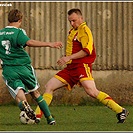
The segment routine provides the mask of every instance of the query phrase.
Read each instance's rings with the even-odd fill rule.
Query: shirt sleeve
[[[17,39],[17,41],[18,45],[22,46],[26,46],[26,42],[31,39],[27,36],[27,35],[24,29],[20,29]]]
[[[92,54],[93,48],[93,38],[91,30],[87,27],[83,27],[83,28],[79,30],[79,40],[81,43],[84,51],[88,53],[90,56]]]

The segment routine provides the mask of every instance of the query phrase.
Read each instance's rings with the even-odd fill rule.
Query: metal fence
[[[28,35],[31,39],[35,39],[48,42],[51,41],[63,41],[64,46],[61,50],[50,48],[32,48],[27,47],[26,50],[29,54],[32,60],[32,65],[37,69],[54,69],[58,70],[62,67],[57,66],[56,62],[61,56],[65,54],[65,49],[66,41],[68,33],[70,27],[69,23],[67,19],[67,11],[71,8],[76,8],[74,7],[80,8],[83,14],[84,18],[91,30],[93,34],[95,46],[96,47],[97,57],[95,62],[93,66],[93,70],[133,70],[133,2],[0,2],[0,29],[4,27],[8,24],[7,17],[9,11],[14,8],[18,8],[24,13],[24,17],[23,21],[22,28],[25,29]]]

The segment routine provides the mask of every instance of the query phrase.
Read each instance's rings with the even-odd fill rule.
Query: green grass
[[[35,125],[22,125],[19,120],[19,114],[20,112],[17,106],[15,105],[9,105],[3,106],[1,104],[0,109],[0,131],[133,131],[133,107],[131,106],[126,106],[126,107],[130,112],[130,113],[125,123],[121,124],[117,124],[117,121],[115,112],[111,111],[111,110],[104,106],[56,106],[50,106],[51,113],[55,116],[56,121],[56,125],[47,125],[46,120],[45,118],[42,118],[40,123]],[[32,107],[34,110],[36,106],[32,106]]]

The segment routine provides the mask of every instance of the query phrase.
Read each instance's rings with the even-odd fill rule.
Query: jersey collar
[[[14,28],[19,29],[17,27],[13,26],[7,26],[4,28]]]

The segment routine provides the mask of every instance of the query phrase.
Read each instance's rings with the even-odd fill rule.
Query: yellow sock
[[[97,97],[98,100],[105,105],[114,111],[114,112],[118,113],[122,112],[122,110],[123,108],[114,101],[109,95],[105,93],[100,91],[100,92]]]
[[[52,95],[48,93],[44,93],[43,96],[43,98],[46,102],[48,106],[49,106],[52,100],[53,96]],[[41,118],[43,113],[42,112],[39,107],[38,105],[35,111],[36,115],[36,117]]]
[[[53,95],[48,93],[44,93],[43,96],[44,99],[48,105],[49,106],[53,98]]]

